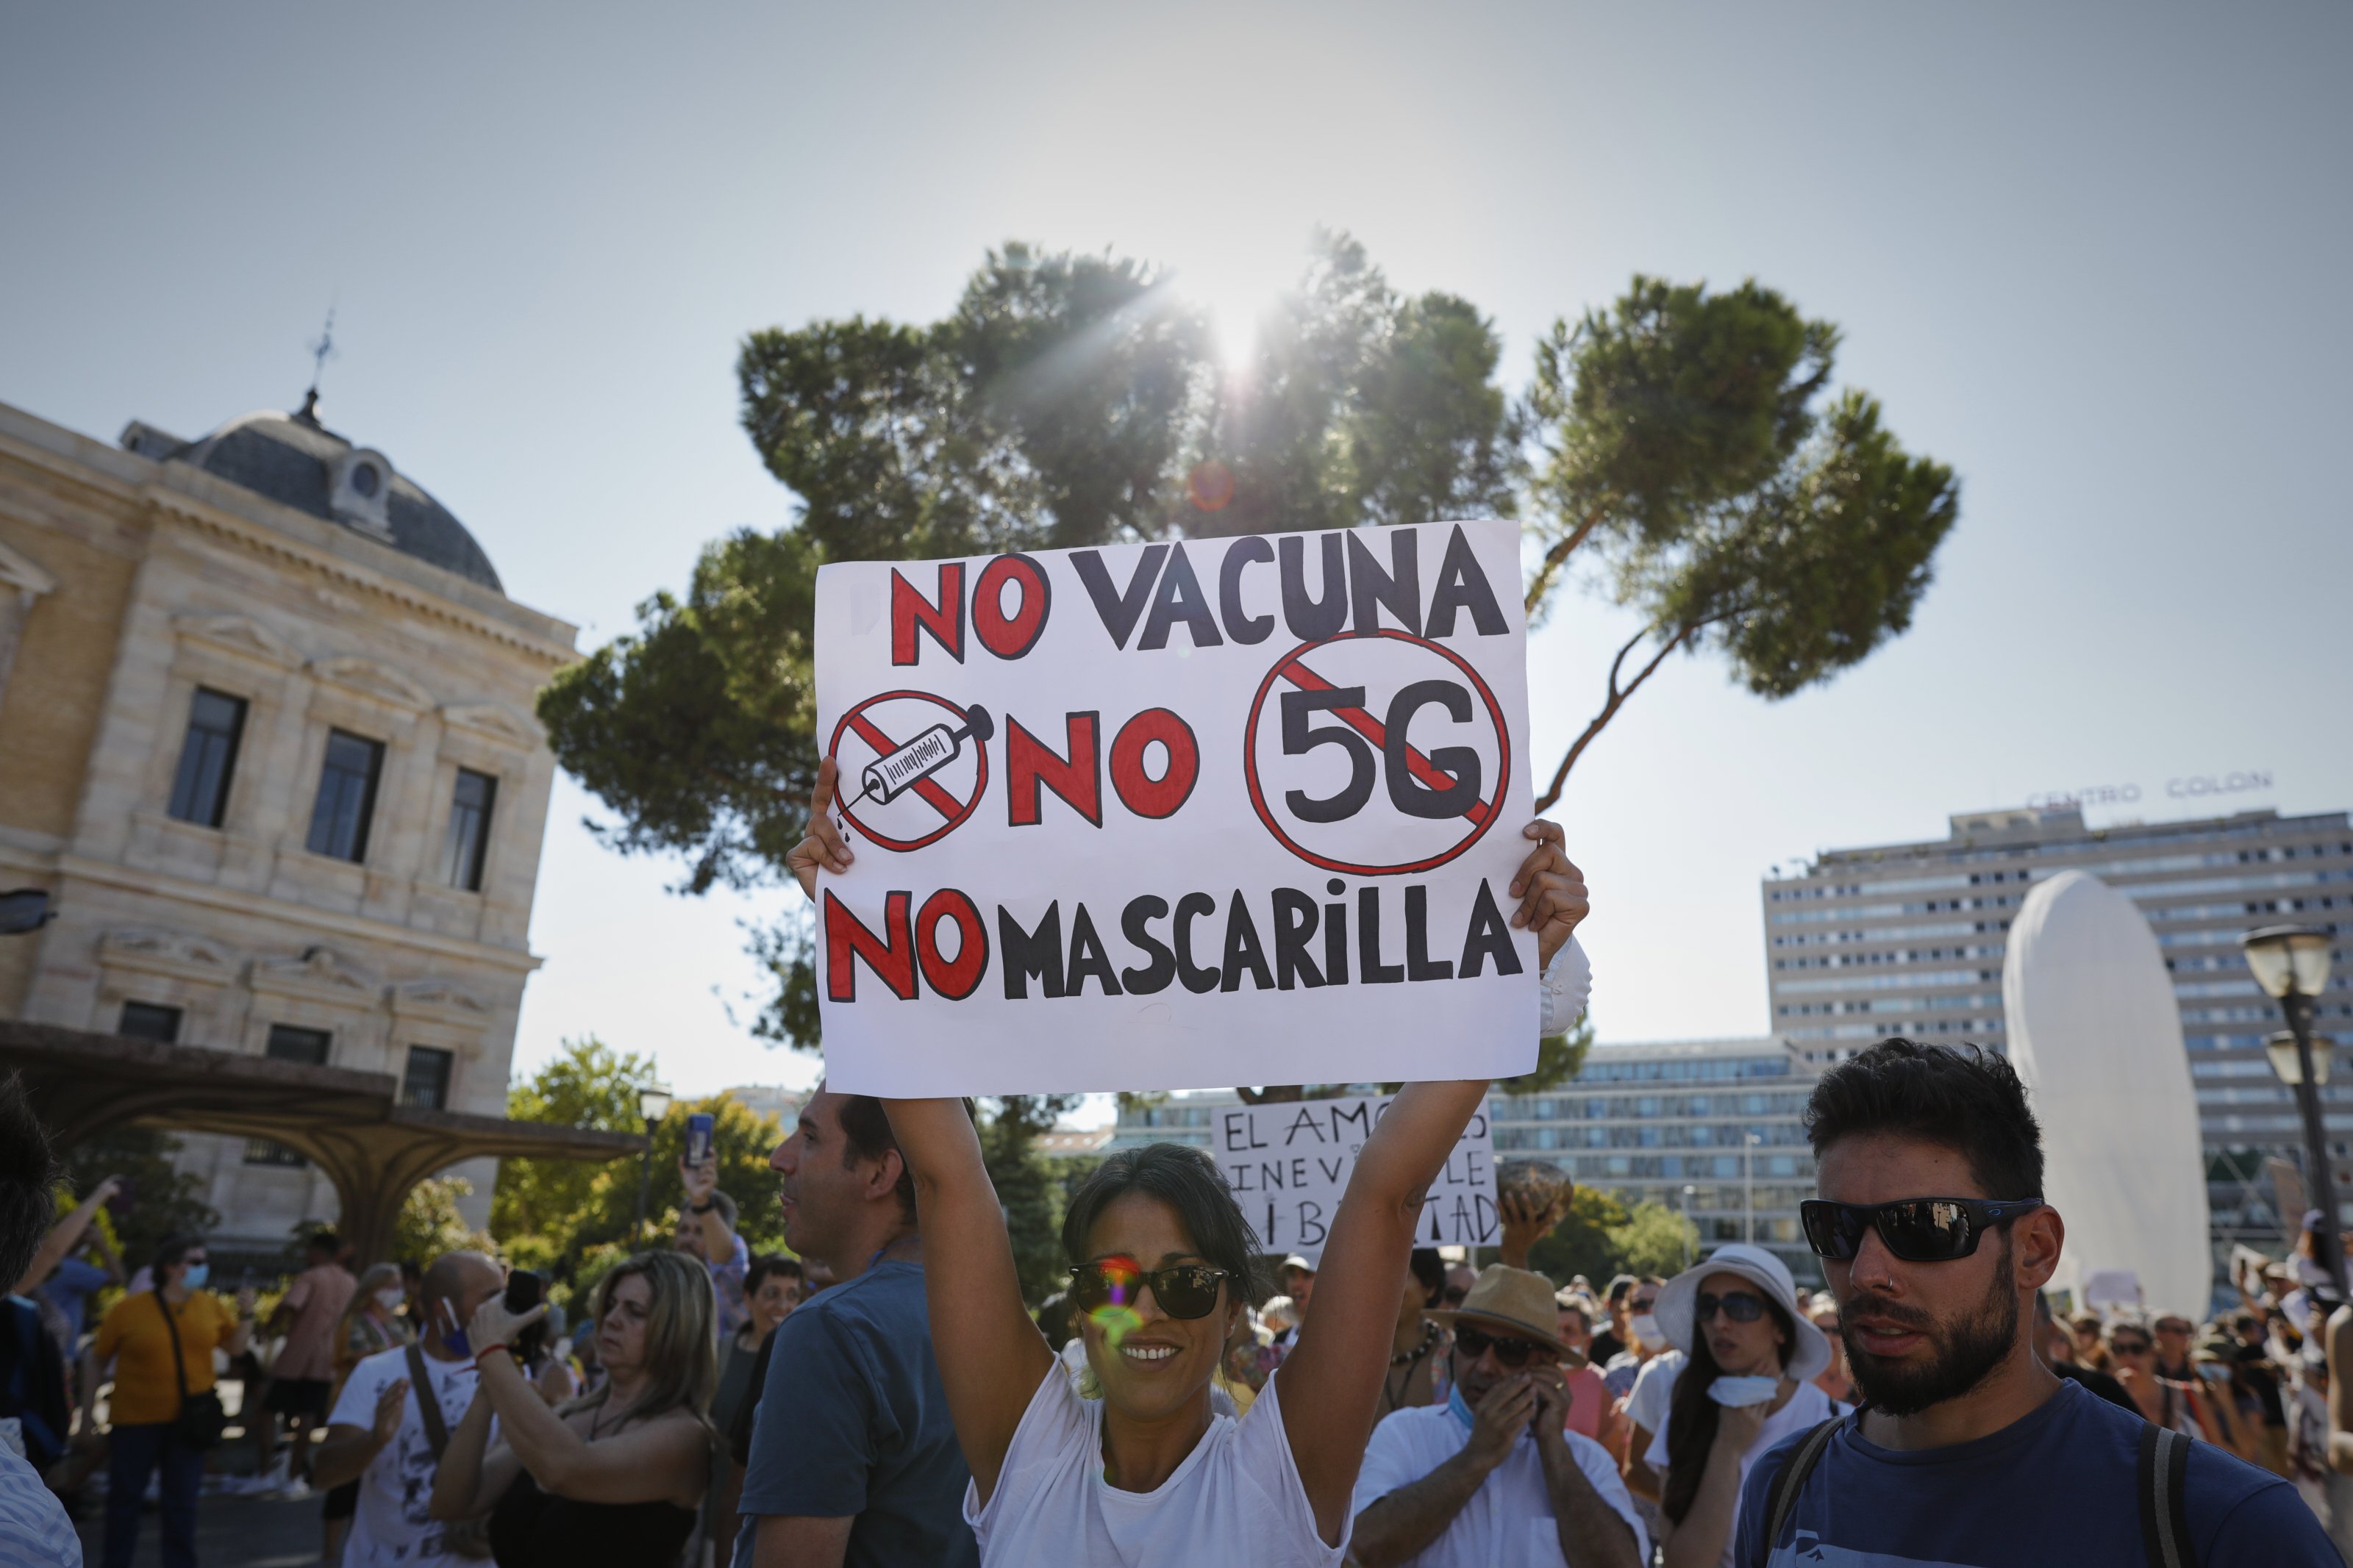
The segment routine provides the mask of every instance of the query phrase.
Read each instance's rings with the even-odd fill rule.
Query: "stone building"
[[[554,763],[533,714],[536,691],[574,655],[575,627],[509,600],[485,553],[459,521],[384,456],[324,426],[311,397],[298,414],[248,414],[192,442],[133,421],[112,447],[0,404],[0,887],[46,889],[58,917],[37,934],[0,938],[0,1016],[393,1074],[411,1103],[502,1115],[519,1003],[536,960],[525,942]],[[276,1252],[303,1217],[333,1218],[337,1199],[322,1176],[276,1144],[189,1134],[182,1163],[208,1178],[226,1249]],[[475,1184],[469,1217],[486,1219],[493,1163],[459,1168]]]

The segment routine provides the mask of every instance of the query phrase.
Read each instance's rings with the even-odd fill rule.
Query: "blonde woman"
[[[331,1342],[332,1386],[325,1407],[332,1413],[353,1368],[362,1361],[383,1351],[407,1344],[411,1336],[401,1311],[406,1300],[406,1289],[399,1265],[388,1262],[374,1265],[361,1275],[351,1300],[335,1326]],[[326,1490],[322,1512],[324,1538],[323,1563],[337,1563],[357,1508],[360,1485],[357,1477]]]
[[[430,1500],[433,1518],[456,1521],[489,1514],[489,1537],[498,1568],[672,1568],[689,1538],[710,1480],[712,1434],[707,1414],[715,1381],[713,1296],[701,1262],[673,1251],[633,1256],[605,1276],[592,1294],[590,1311],[606,1382],[596,1392],[555,1410],[547,1406],[508,1350],[515,1336],[543,1315],[544,1307],[517,1316],[494,1295],[475,1313],[467,1332],[480,1374],[474,1403],[447,1441]],[[487,1441],[493,1414],[501,1436]]]

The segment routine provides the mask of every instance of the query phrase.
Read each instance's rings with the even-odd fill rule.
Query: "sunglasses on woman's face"
[[[1761,1318],[1766,1310],[1766,1303],[1761,1297],[1751,1292],[1731,1291],[1719,1296],[1703,1292],[1696,1296],[1694,1308],[1694,1321],[1703,1324],[1710,1321],[1720,1309],[1729,1321],[1736,1322],[1753,1322]]]
[[[1492,1349],[1500,1365],[1513,1369],[1522,1368],[1533,1358],[1553,1363],[1558,1361],[1558,1353],[1553,1347],[1521,1338],[1489,1334],[1459,1321],[1454,1330],[1456,1347],[1465,1356],[1476,1360]]]
[[[1218,1305],[1220,1285],[1230,1277],[1227,1271],[1206,1265],[1186,1263],[1147,1272],[1130,1260],[1113,1258],[1081,1266],[1071,1270],[1071,1296],[1082,1311],[1092,1313],[1111,1307],[1133,1307],[1144,1288],[1149,1288],[1161,1311],[1174,1320],[1195,1320],[1208,1316]]]
[[[2154,1348],[2149,1341],[2112,1341],[2111,1348],[2116,1354],[2126,1356],[2137,1356],[2151,1353]]]
[[[1940,1197],[1923,1197],[1872,1205],[1852,1205],[1820,1199],[1800,1203],[1800,1219],[1810,1246],[1817,1255],[1832,1260],[1850,1261],[1857,1255],[1866,1228],[1874,1228],[1892,1256],[1907,1263],[1953,1261],[1973,1254],[1984,1231],[2042,1206],[2042,1200],[1984,1200]]]

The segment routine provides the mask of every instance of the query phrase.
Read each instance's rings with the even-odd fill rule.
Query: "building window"
[[[445,842],[442,874],[448,885],[470,891],[480,891],[490,823],[495,800],[497,781],[493,776],[459,766],[457,770],[450,816]]]
[[[401,1092],[403,1103],[428,1109],[447,1109],[454,1054],[449,1050],[422,1047],[410,1047],[407,1055]]]
[[[325,1066],[332,1038],[328,1031],[282,1025],[272,1025],[264,1053],[270,1058],[316,1066]],[[254,1137],[247,1141],[244,1160],[247,1164],[301,1168],[308,1163],[301,1154],[272,1140]]]
[[[245,700],[201,687],[194,692],[186,731],[169,806],[171,817],[216,829],[221,825],[248,706]]]
[[[307,847],[311,852],[357,863],[364,859],[384,752],[383,743],[335,730],[330,731]]]
[[[119,1020],[117,1033],[127,1037],[166,1044],[176,1044],[183,1019],[182,1008],[134,1001],[123,1003]]]

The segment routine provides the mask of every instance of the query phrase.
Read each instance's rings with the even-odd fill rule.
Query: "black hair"
[[[879,1097],[849,1095],[840,1097],[839,1118],[845,1138],[844,1163],[878,1162],[886,1152],[899,1152],[899,1146]],[[917,1221],[913,1178],[902,1152],[902,1172],[894,1189],[905,1224],[912,1226]],[[962,1100],[967,1116],[977,1118],[975,1102],[968,1097]]]
[[[1442,1300],[1445,1288],[1445,1264],[1435,1247],[1416,1247],[1409,1254],[1409,1269],[1423,1289],[1425,1309],[1434,1308]]]
[[[189,1251],[204,1245],[202,1238],[184,1234],[172,1234],[158,1242],[151,1257],[151,1266],[159,1287],[162,1283],[161,1276],[164,1270],[183,1261]]]
[[[754,1256],[748,1267],[744,1289],[747,1295],[756,1294],[765,1279],[773,1275],[783,1275],[797,1280],[805,1278],[803,1267],[798,1259],[775,1253],[765,1253]]]
[[[1722,1407],[1707,1393],[1720,1373],[1704,1331],[1694,1321],[1687,1363],[1677,1374],[1670,1400],[1667,1468],[1661,1481],[1660,1511],[1678,1525],[1684,1521],[1693,1506],[1713,1449]],[[1780,1362],[1785,1372],[1797,1348],[1797,1331],[1791,1317],[1778,1300],[1761,1291],[1757,1291],[1781,1333]]]
[[[2016,1200],[2042,1198],[2043,1160],[2038,1126],[2022,1083],[2006,1058],[1971,1045],[1956,1049],[1892,1037],[1825,1071],[1813,1089],[1804,1116],[1811,1149],[1818,1162],[1831,1145],[1847,1137],[1886,1134],[1936,1143],[1962,1153],[1984,1197]]]
[[[1621,1273],[1613,1277],[1607,1287],[1605,1297],[1607,1303],[1613,1308],[1625,1301],[1637,1283],[1636,1278],[1630,1274]]]
[[[1261,1268],[1260,1241],[1234,1199],[1223,1172],[1206,1151],[1164,1142],[1112,1154],[1092,1173],[1070,1201],[1060,1232],[1064,1251],[1074,1266],[1086,1260],[1089,1234],[1100,1215],[1117,1199],[1136,1192],[1167,1204],[1176,1212],[1200,1256],[1229,1274],[1232,1297],[1253,1304],[1265,1300],[1268,1286]]]
[[[341,1237],[331,1228],[322,1228],[311,1233],[305,1240],[306,1249],[320,1251],[332,1259],[340,1256],[342,1248]]]
[[[49,1142],[32,1109],[19,1075],[13,1073],[0,1079],[0,1293],[12,1289],[26,1270],[55,1218],[54,1184],[57,1171]]]

